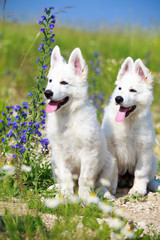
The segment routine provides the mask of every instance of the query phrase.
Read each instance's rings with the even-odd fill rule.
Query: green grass
[[[160,91],[157,77],[160,69],[159,64],[160,40],[160,33],[152,31],[148,32],[140,29],[134,29],[130,30],[128,29],[120,31],[96,32],[90,33],[62,27],[56,27],[55,32],[56,36],[55,44],[59,45],[63,56],[64,56],[67,60],[72,50],[76,47],[80,47],[88,66],[94,51],[100,51],[100,54],[102,66],[102,73],[97,84],[97,89],[106,93],[107,97],[110,96],[114,88],[114,83],[120,66],[124,58],[130,55],[134,59],[141,58],[150,69],[156,77],[154,92],[155,100],[156,105],[160,103],[159,98]],[[6,23],[5,24],[4,30],[1,34],[0,43],[1,47],[0,70],[0,77],[2,80],[0,83],[1,95],[1,99],[5,99],[2,101],[19,102],[19,99],[26,97],[26,93],[30,90],[34,83],[38,68],[35,61],[38,56],[38,47],[41,40],[41,35],[37,37],[39,30],[39,26],[35,24]],[[89,67],[88,81],[90,82],[92,73]],[[115,62],[110,61],[113,58]],[[4,102],[0,102],[1,106]],[[1,28],[2,23],[0,23]]]

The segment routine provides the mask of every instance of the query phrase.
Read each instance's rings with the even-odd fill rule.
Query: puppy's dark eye
[[[52,82],[52,79],[50,79],[49,82]]]
[[[69,84],[65,81],[61,81],[60,84],[65,85]]]
[[[131,89],[128,91],[133,92],[138,92],[134,89]]]
[[[121,90],[121,87],[119,87],[119,90]]]

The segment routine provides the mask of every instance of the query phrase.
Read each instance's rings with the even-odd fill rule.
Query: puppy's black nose
[[[123,97],[119,96],[118,95],[115,99],[115,100],[117,104],[121,104],[123,101],[124,100]]]
[[[51,90],[47,90],[44,92],[44,96],[45,95],[47,99],[49,99],[53,96],[53,92]]]

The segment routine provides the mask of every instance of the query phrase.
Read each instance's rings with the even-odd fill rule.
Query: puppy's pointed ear
[[[146,68],[141,59],[137,59],[134,64],[134,69],[135,71],[142,80],[147,83],[151,83],[152,81],[153,80],[151,75],[147,67]]]
[[[55,46],[52,52],[51,57],[51,63],[50,61],[51,68],[54,68],[57,63],[59,62],[63,62],[63,57],[61,56],[60,49],[58,46]]]
[[[82,78],[86,78],[87,76],[88,69],[84,59],[83,58],[81,51],[79,48],[75,48],[72,52],[69,58],[68,64],[70,65],[76,75],[82,77]]]
[[[117,81],[120,81],[124,75],[132,70],[133,64],[133,59],[131,57],[127,57],[123,63],[120,69],[117,77]]]

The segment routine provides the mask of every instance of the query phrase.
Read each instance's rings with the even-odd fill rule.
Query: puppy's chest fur
[[[114,154],[116,157],[118,162],[118,166],[120,174],[124,174],[127,170],[131,173],[135,172],[134,171],[137,160],[138,150],[138,145],[139,145],[137,137],[137,132],[134,127],[134,125],[126,124],[121,124],[114,129],[114,133],[112,141],[113,141],[114,145]]]
[[[59,152],[63,157],[64,161],[67,167],[68,167],[77,173],[79,172],[80,164],[80,159],[81,151],[83,148],[83,139],[80,137],[82,136],[81,131],[81,126],[78,126],[76,119],[74,121],[66,116],[67,117],[60,118],[52,117],[48,119],[48,123],[47,128],[49,140],[51,144],[52,148],[53,155],[57,153],[59,156]]]

